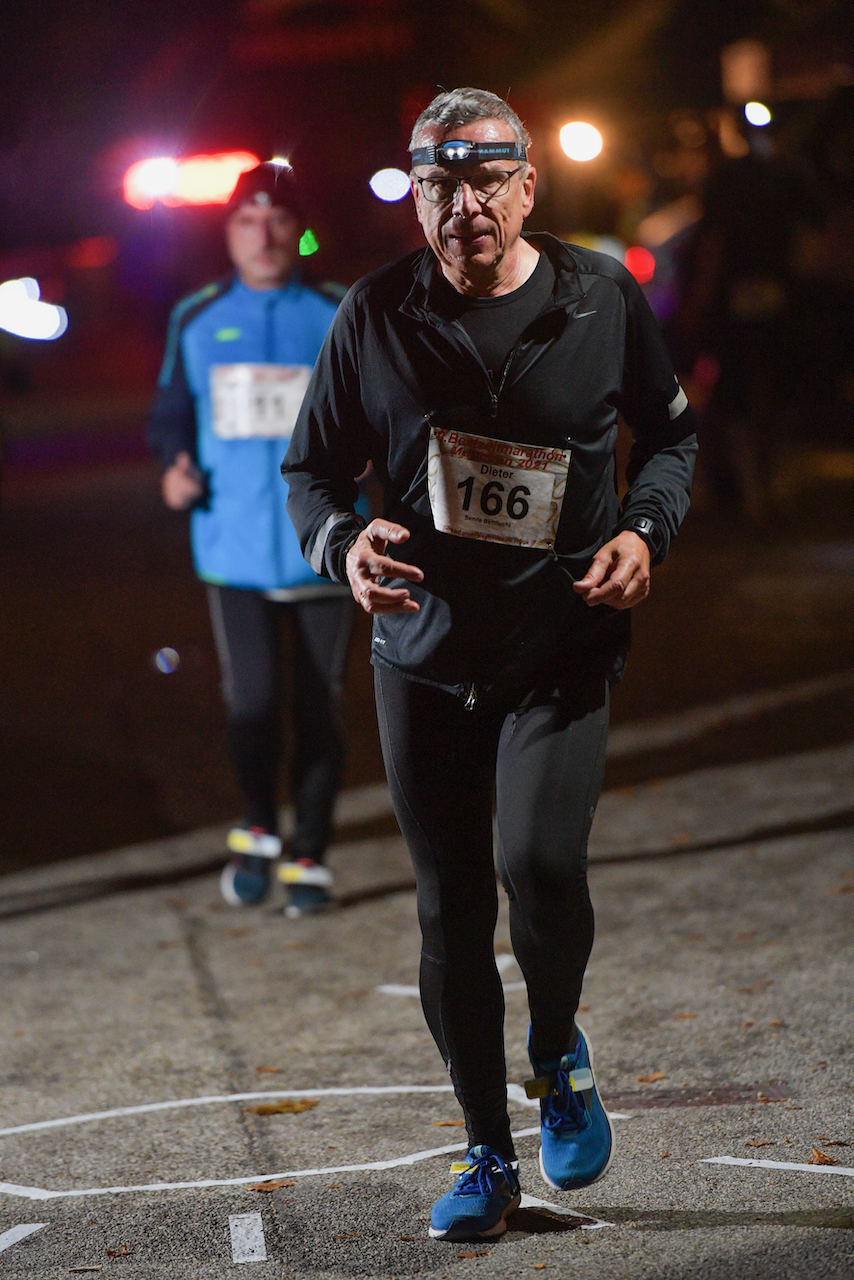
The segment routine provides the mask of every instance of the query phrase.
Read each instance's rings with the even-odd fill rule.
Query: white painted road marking
[[[20,1125],[0,1130],[0,1137],[21,1133],[61,1127],[87,1122],[159,1111],[247,1100],[332,1096],[381,1095],[432,1093],[452,1093],[454,1088],[450,1085],[404,1085],[400,1086],[363,1086],[251,1092],[226,1095],[216,1095],[131,1106]]]
[[[232,1248],[233,1263],[246,1263],[267,1260],[267,1255],[262,1218],[259,1212],[228,1216]]]
[[[814,1165],[798,1163],[725,1156],[706,1158],[700,1162],[737,1166],[779,1170],[804,1172],[812,1174],[831,1174],[854,1177],[854,1168],[826,1165]]]
[[[47,1226],[47,1223],[32,1223],[28,1224],[20,1224],[7,1230],[0,1235],[0,1253],[22,1240]]]
[[[393,984],[381,984],[375,988],[378,993],[391,996],[416,998],[420,996],[419,987],[415,985]],[[503,991],[508,992],[526,989],[526,983],[522,981],[503,984]]]
[[[543,1208],[562,1216],[585,1218],[592,1218],[592,1216],[569,1208],[565,1206],[555,1204],[523,1193],[521,1199],[520,1208]],[[593,1219],[583,1225],[584,1229],[592,1230],[614,1225],[604,1220]]]
[[[325,1176],[347,1172],[378,1171],[411,1165],[439,1156],[466,1150],[466,1143],[457,1143],[425,1150],[390,1159],[364,1163],[264,1173],[234,1178],[148,1184],[54,1191],[9,1183],[0,1183],[0,1192],[17,1197],[41,1200],[125,1193],[187,1189],[200,1189],[217,1186],[236,1186],[285,1178]],[[541,1129],[538,1125],[513,1132],[514,1138],[539,1135]],[[612,1113],[612,1118],[631,1118],[618,1113]]]
[[[410,1165],[439,1156],[466,1150],[466,1143],[456,1143],[438,1148],[425,1150],[390,1159],[360,1164],[333,1166],[259,1174],[227,1179],[211,1179],[192,1181],[56,1191],[20,1186],[9,1183],[0,1183],[0,1192],[32,1199],[48,1199],[125,1193],[132,1192],[203,1188],[215,1186],[236,1186],[285,1178],[325,1176],[347,1172],[383,1170]],[[514,1138],[539,1134],[538,1126],[513,1133]]]
[[[420,991],[418,985],[394,984],[380,984],[375,989],[378,993],[391,996],[416,998],[420,996]],[[512,954],[504,952],[496,955],[496,964],[499,974],[503,974],[516,965],[516,959]],[[508,992],[526,989],[526,983],[522,981],[503,983],[503,991]]]

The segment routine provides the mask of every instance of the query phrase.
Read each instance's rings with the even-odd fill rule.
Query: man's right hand
[[[399,578],[416,583],[423,581],[423,572],[412,564],[394,561],[385,555],[388,542],[403,543],[409,539],[410,533],[405,527],[381,519],[374,519],[360,534],[346,555],[346,571],[354,598],[368,614],[373,614],[418,611],[420,606],[411,598],[407,588],[390,588],[379,585],[378,578]]]
[[[173,510],[186,510],[195,504],[204,494],[204,486],[202,474],[193,462],[189,453],[181,452],[177,456],[174,463],[164,472],[161,481],[161,490],[164,503]]]

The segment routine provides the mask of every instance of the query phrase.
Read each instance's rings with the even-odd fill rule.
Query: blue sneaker
[[[232,906],[245,906],[258,905],[267,898],[270,888],[272,863],[280,856],[282,846],[279,837],[257,828],[235,828],[228,832],[227,841],[228,851],[239,855],[228,862],[221,873],[220,887],[223,898]]]
[[[529,1032],[529,1056],[537,1078],[525,1083],[527,1097],[541,1099],[541,1131],[540,1170],[545,1181],[557,1190],[576,1190],[592,1184],[604,1176],[610,1167],[615,1145],[613,1128],[603,1106],[594,1080],[592,1052],[584,1033],[578,1028],[575,1052],[564,1056],[556,1063],[538,1063],[531,1053]]]
[[[434,1204],[431,1214],[430,1237],[455,1242],[498,1237],[506,1231],[506,1217],[520,1205],[521,1197],[518,1175],[518,1161],[506,1162],[488,1146],[480,1145],[472,1148],[463,1162],[451,1164],[451,1172],[459,1174],[455,1186]]]
[[[285,915],[289,918],[296,918],[325,911],[333,900],[329,891],[332,884],[332,875],[327,867],[308,858],[301,858],[294,861],[285,861],[279,866],[277,874],[279,879],[286,887],[288,895],[288,902],[285,908]]]

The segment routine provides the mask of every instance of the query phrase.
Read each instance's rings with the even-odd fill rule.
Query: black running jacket
[[[322,348],[282,469],[289,486],[288,512],[314,571],[346,583],[344,557],[364,520],[354,512],[358,477],[371,462],[384,491],[384,517],[410,529],[411,539],[390,554],[424,570],[423,584],[405,584],[421,607],[418,613],[375,615],[371,659],[408,677],[452,690],[473,705],[477,697],[506,686],[521,690],[552,686],[592,669],[618,679],[629,644],[630,611],[588,606],[571,590],[600,547],[618,532],[639,525],[656,565],[663,559],[688,507],[696,443],[694,416],[674,373],[654,317],[636,280],[615,258],[535,234],[529,242],[549,256],[557,276],[552,300],[522,334],[495,382],[460,324],[442,314],[437,288],[437,259],[427,247],[361,279],[345,296]],[[572,451],[568,480],[553,551],[504,545],[438,532],[434,527],[427,485],[427,443],[431,424],[455,427],[500,440]],[[618,413],[634,436],[627,468],[628,492],[619,504],[615,457]]]

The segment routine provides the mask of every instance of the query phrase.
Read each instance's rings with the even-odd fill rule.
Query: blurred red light
[[[652,280],[655,270],[655,258],[649,250],[641,246],[632,246],[625,251],[624,264],[639,283],[644,284]]]
[[[166,206],[226,204],[241,174],[255,167],[260,162],[252,152],[240,152],[193,156],[177,160],[165,158],[139,160],[126,171],[123,181],[124,199],[136,209],[149,209],[158,200]]]

